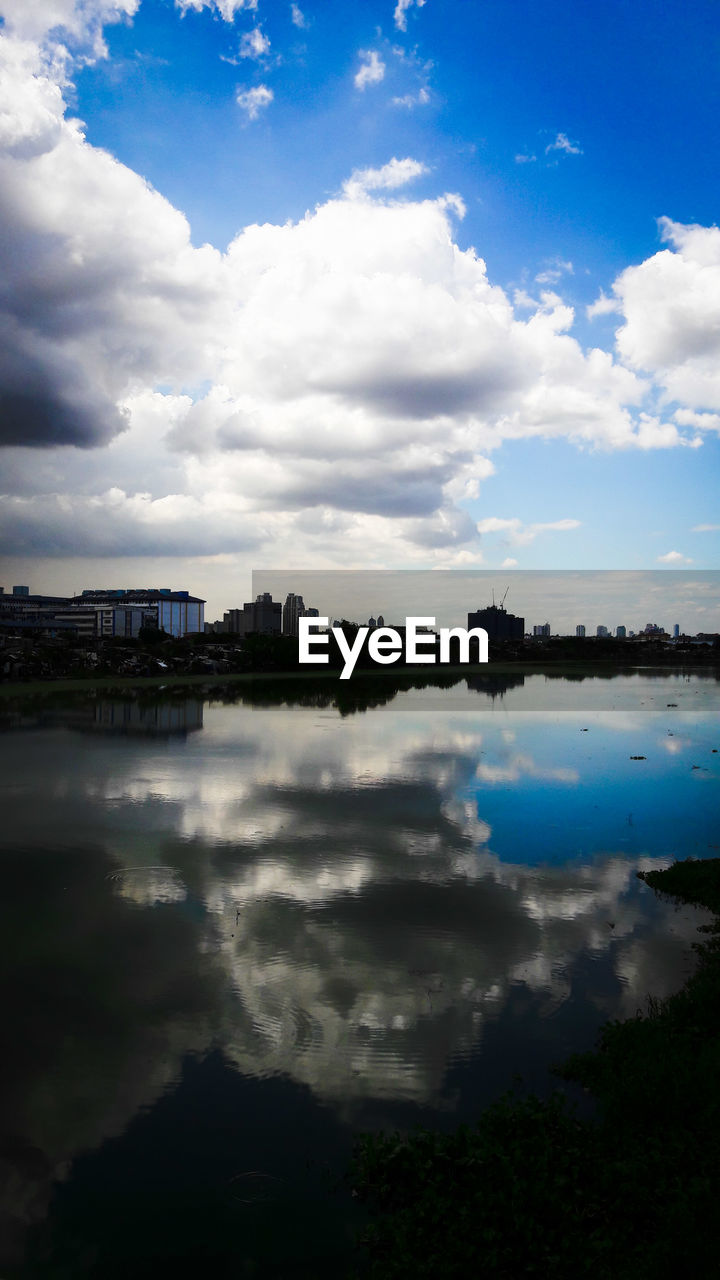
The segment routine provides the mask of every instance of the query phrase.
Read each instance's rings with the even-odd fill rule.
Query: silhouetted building
[[[270,635],[280,635],[282,631],[282,616],[283,610],[281,602],[273,602],[271,593],[258,594],[255,601],[244,604],[242,630],[239,634],[247,634],[254,632]]]
[[[541,637],[549,637],[551,633],[550,625],[547,621],[545,624],[535,625],[533,628],[533,635]]]
[[[298,636],[298,617],[305,614],[305,606],[302,596],[291,592],[287,595],[285,603],[282,609],[282,635]]]
[[[576,637],[581,638],[585,638],[586,633],[586,629],[584,624],[578,624],[576,627]]]
[[[601,624],[597,626],[596,636],[600,638],[607,638],[609,634],[607,627]]]
[[[468,613],[467,630],[477,627],[482,628],[487,632],[489,641],[522,640],[524,636],[525,620],[509,613],[501,606],[493,604],[483,609]]]

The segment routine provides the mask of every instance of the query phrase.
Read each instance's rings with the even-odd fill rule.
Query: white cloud
[[[557,152],[569,155],[580,155],[584,153],[577,143],[572,143],[565,133],[559,132],[554,141],[546,146],[545,151],[546,155]]]
[[[244,90],[239,89],[236,94],[236,100],[238,104],[247,114],[250,120],[257,119],[261,110],[267,107],[274,99],[273,91],[265,85],[260,85]]]
[[[237,15],[244,10],[256,11],[258,6],[258,0],[175,0],[175,7],[183,13],[190,11],[199,12],[206,8],[217,11],[226,22],[232,23]]]
[[[671,564],[689,564],[694,563],[692,559],[675,550],[669,552],[656,558],[658,563]]]
[[[391,101],[392,105],[410,110],[419,105],[426,105],[430,100],[430,95],[429,90],[425,87],[421,87],[416,94],[409,93],[405,95],[394,97]]]
[[[300,29],[305,29],[308,24],[304,14],[296,3],[292,3],[291,8],[291,19],[293,24]]]
[[[677,409],[673,416],[676,422],[682,426],[693,427],[701,431],[711,431],[720,432],[720,414],[714,413],[701,413],[686,409]]]
[[[686,226],[661,217],[659,224],[662,237],[671,247],[662,250],[636,267],[626,269],[612,285],[624,323],[616,335],[618,352],[623,360],[633,368],[649,372],[665,390],[665,398],[694,410],[720,410],[720,229],[714,227]],[[700,420],[694,425],[715,429],[714,421]]]
[[[516,164],[523,164],[536,162],[537,158],[535,154],[519,153],[514,156]]]
[[[566,518],[550,522],[540,522],[525,525],[518,517],[509,518],[487,517],[477,522],[476,527],[480,534],[501,532],[506,533],[513,544],[520,545],[527,545],[535,540],[537,536],[546,532],[558,531],[562,532],[571,531],[580,527],[581,522],[571,518]],[[509,567],[505,563],[502,567]]]
[[[399,160],[394,157],[387,164],[378,169],[370,168],[354,171],[349,179],[344,183],[343,190],[349,198],[356,198],[367,192],[375,190],[394,190],[429,172],[425,165],[409,157]]]
[[[407,30],[407,11],[414,6],[418,8],[422,8],[427,0],[397,0],[396,6],[394,12],[394,22],[397,29],[404,32]]]
[[[355,86],[362,91],[369,85],[380,83],[385,75],[386,68],[377,51],[361,51],[359,55],[363,63],[354,78]]]
[[[619,299],[608,298],[601,289],[599,298],[593,303],[586,308],[586,314],[588,319],[592,319],[596,316],[601,316],[620,312],[621,306]]]
[[[572,262],[563,260],[559,258],[554,258],[547,265],[544,270],[535,276],[535,282],[541,284],[556,284],[561,278],[563,274],[573,274],[574,270]]]
[[[270,39],[257,27],[242,36],[238,50],[240,58],[247,58],[260,59],[270,50]]]
[[[706,524],[695,525],[690,532],[709,532],[720,531],[720,524]]]
[[[409,156],[353,173],[341,193],[294,222],[244,227],[226,251],[193,247],[186,218],[139,176],[85,139],[79,123],[64,117],[64,67],[4,32],[0,35],[3,105],[0,139],[0,275],[0,421],[6,482],[1,539],[18,554],[61,553],[226,554],[257,544],[284,563],[448,565],[479,562],[478,531],[463,507],[493,471],[491,455],[506,439],[559,438],[601,448],[663,448],[691,442],[715,425],[643,412],[651,382],[600,350],[585,351],[572,336],[573,311],[550,291],[515,301],[490,280],[480,254],[457,243],[453,220],[465,211],[458,195],[397,199],[406,184],[428,170]],[[516,545],[578,525],[567,520],[527,525],[515,518],[494,528]],[[252,116],[272,101],[269,88],[241,89],[237,101]],[[667,256],[693,261],[705,284],[701,236]],[[636,318],[629,301],[617,294],[628,324]]]
[[[500,568],[511,568],[516,567],[518,563],[517,559],[510,557],[506,557],[502,562]]]
[[[0,15],[5,19],[5,29],[9,34],[24,40],[41,41],[51,33],[61,36],[76,46],[89,48],[96,57],[106,56],[107,51],[102,35],[102,26],[135,16],[141,0],[1,0]]]

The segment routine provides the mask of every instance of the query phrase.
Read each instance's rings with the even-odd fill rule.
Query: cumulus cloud
[[[553,142],[547,145],[545,149],[545,154],[559,153],[569,155],[580,155],[584,153],[577,143],[571,142],[565,133],[559,132]]]
[[[72,44],[76,51],[83,50],[87,57],[88,50],[94,57],[103,57],[108,52],[101,32],[104,26],[134,16],[140,5],[140,0],[1,0],[0,13],[5,22],[5,30],[11,35],[23,40],[40,42],[51,33]]]
[[[261,110],[267,107],[274,99],[273,91],[264,84],[246,89],[238,89],[236,96],[237,103],[246,113],[250,120],[257,119]]]
[[[619,355],[630,367],[648,372],[664,388],[666,401],[676,401],[691,410],[720,410],[720,228],[678,224],[663,216],[658,222],[662,239],[670,245],[639,265],[625,270],[613,284],[613,293],[624,322],[616,336]],[[693,425],[715,429],[714,420],[700,419]]]
[[[689,564],[694,563],[692,559],[675,550],[673,550],[656,558],[658,563],[669,564]]]
[[[404,32],[407,30],[407,16],[408,10],[414,6],[418,8],[422,8],[427,0],[397,0],[396,6],[394,12],[394,22],[397,29]]]
[[[93,555],[102,557],[164,555],[181,556],[213,555],[220,551],[237,552],[253,550],[261,540],[256,524],[246,513],[238,513],[236,504],[218,502],[219,494],[207,494],[204,499],[184,494],[169,494],[159,499],[146,492],[127,493],[116,487],[91,496],[55,494],[30,497],[0,496],[0,531],[6,553],[21,556],[48,555],[55,557],[86,555],[90,547]]]
[[[585,351],[571,334],[574,312],[549,290],[514,300],[491,280],[477,250],[457,244],[455,220],[465,209],[457,194],[412,199],[404,188],[429,170],[410,156],[353,172],[340,193],[292,223],[245,226],[225,251],[193,246],[186,218],[137,174],[86,141],[80,123],[66,117],[63,98],[66,70],[29,39],[0,33],[2,108],[0,112],[0,276],[0,401],[7,486],[2,515],[6,547],[30,555],[49,545],[59,553],[229,554],[259,543],[290,563],[302,552],[349,564],[386,563],[390,551],[401,563],[480,563],[479,534],[495,531],[519,546],[544,533],[578,527],[569,519],[528,526],[518,519],[476,527],[461,504],[477,498],[493,467],[490,457],[503,441],[533,437],[565,439],[596,448],[664,448],[697,443],[718,425],[712,407],[690,404],[670,416],[645,410],[652,383],[639,359],[643,287],[625,272],[613,292],[627,329],[625,362],[600,349]],[[698,287],[712,315],[715,240],[712,231],[674,228],[674,249],[664,251]],[[253,118],[272,100],[271,89],[240,89],[237,102]],[[676,359],[702,359],[712,371],[711,346],[697,354],[687,336]],[[659,301],[678,325],[676,288]],[[98,2],[92,12],[130,13],[131,5]],[[56,0],[68,22],[81,11],[67,0]],[[654,329],[642,348],[657,357],[659,341]],[[635,271],[655,279],[657,264],[652,258]]]
[[[0,35],[0,68],[4,96],[0,142],[0,211],[4,227],[0,263],[4,284],[0,308],[0,389],[3,443],[98,444],[127,425],[118,401],[128,390],[172,373],[181,350],[186,354],[188,376],[200,371],[207,356],[203,335],[211,335],[205,318],[221,256],[209,248],[193,250],[186,219],[144,181],[105,152],[88,147],[78,122],[63,118],[62,99],[38,50]]]
[[[361,65],[354,78],[355,86],[362,91],[369,85],[380,83],[384,79],[386,68],[377,51],[360,51]]]

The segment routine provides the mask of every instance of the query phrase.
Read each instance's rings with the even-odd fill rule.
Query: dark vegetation
[[[593,1119],[581,1119],[559,1090],[548,1100],[509,1095],[484,1111],[474,1127],[463,1126],[449,1135],[419,1129],[410,1134],[365,1134],[358,1140],[348,1180],[372,1216],[359,1245],[362,1269],[354,1274],[378,1280],[463,1277],[511,1280],[532,1276],[547,1280],[663,1280],[685,1275],[706,1279],[720,1274],[716,1214],[720,1169],[720,921],[717,916],[698,950],[698,968],[681,991],[627,1021],[607,1023],[593,1052],[571,1057],[555,1074],[590,1090],[598,1104]],[[638,874],[652,889],[720,912],[720,860],[678,862],[667,870]]]
[[[177,639],[156,628],[145,627],[137,639],[116,637],[87,639],[4,634],[0,639],[0,688],[5,684],[77,680],[179,680],[190,676],[223,677],[292,674],[303,677],[314,674],[326,679],[337,679],[345,662],[333,635],[329,639],[327,664],[299,664],[297,638],[256,633],[241,637],[225,633],[196,634]],[[612,673],[650,667],[664,669],[682,667],[712,669],[720,666],[720,639],[706,645],[681,645],[596,638],[555,637],[489,644],[489,665],[474,663],[459,669],[486,672],[497,666],[546,670],[568,678],[569,668],[606,670]],[[380,680],[395,679],[406,667],[403,653],[395,664],[373,664],[364,646],[352,677],[355,682],[361,670],[374,671]],[[349,644],[353,644],[358,628],[344,621],[342,625]],[[415,668],[422,674],[450,670],[437,664]],[[451,662],[460,662],[457,641],[451,641]]]

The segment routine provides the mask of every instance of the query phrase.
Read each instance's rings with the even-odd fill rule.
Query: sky
[[[428,619],[417,626],[468,627],[468,614],[493,603],[524,619],[526,635],[537,625],[550,624],[552,635],[575,635],[577,625],[584,625],[588,636],[594,636],[599,625],[615,635],[618,626],[624,626],[628,634],[644,631],[648,624],[659,626],[671,634],[676,623],[683,635],[720,632],[720,570],[674,569],[589,571],[577,570],[436,570],[258,570],[252,574],[252,596],[268,591],[276,601],[284,601],[290,590],[302,597],[305,608],[314,608],[332,624],[345,619],[364,624],[381,616],[386,627],[404,627],[408,617]]]
[[[716,123],[720,110],[720,18],[715,0],[616,0],[578,5],[565,0],[372,0],[344,7],[279,0],[0,0],[0,583],[58,595],[95,587],[170,587],[204,597],[208,619],[249,599],[252,570],[542,570],[703,571],[720,567],[720,183]]]

